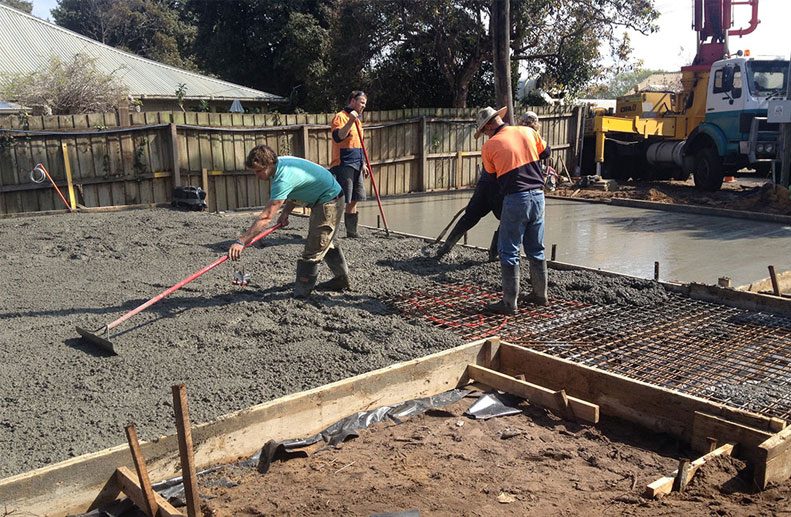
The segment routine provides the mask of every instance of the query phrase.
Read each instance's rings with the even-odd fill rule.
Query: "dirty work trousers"
[[[500,194],[498,185],[491,175],[483,171],[479,179],[472,196],[463,214],[456,226],[466,231],[472,228],[485,216],[491,211],[499,221],[503,204],[503,196]]]
[[[524,246],[526,257],[541,261],[545,259],[543,242],[544,232],[544,224],[545,202],[543,189],[535,189],[528,191],[509,194],[504,197],[500,223],[500,229],[498,246],[501,264],[511,266],[520,264],[520,247]]]
[[[302,260],[309,262],[321,262],[329,249],[334,247],[333,241],[345,209],[343,192],[337,198],[324,203],[315,205],[311,210],[308,234],[304,250],[302,254]]]

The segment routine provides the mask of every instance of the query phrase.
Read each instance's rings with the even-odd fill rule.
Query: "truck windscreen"
[[[754,97],[775,97],[784,96],[786,91],[788,78],[788,61],[750,61],[746,63],[748,82],[750,91]]]

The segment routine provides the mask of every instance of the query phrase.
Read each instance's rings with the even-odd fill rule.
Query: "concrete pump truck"
[[[624,179],[688,179],[691,174],[698,189],[711,191],[720,189],[723,178],[746,166],[766,174],[778,158],[779,124],[767,122],[767,109],[771,100],[784,97],[789,79],[789,62],[781,58],[751,57],[748,51],[730,55],[728,44],[730,36],[742,36],[753,32],[758,24],[758,0],[694,0],[693,27],[698,33],[697,53],[691,65],[681,68],[683,91],[641,91],[617,99],[615,112],[610,114],[598,109],[586,120],[583,162],[583,170],[588,173],[595,167],[595,172],[605,178]],[[733,29],[732,12],[735,5],[751,6],[752,14],[747,28]]]

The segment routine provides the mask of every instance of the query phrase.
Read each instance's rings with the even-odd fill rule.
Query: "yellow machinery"
[[[767,101],[774,95],[759,87],[759,79],[765,76],[784,88],[788,81],[787,62],[776,60],[756,60],[740,55],[728,58],[728,35],[746,35],[756,29],[758,0],[694,0],[694,26],[698,34],[698,52],[692,64],[682,68],[682,91],[640,91],[618,98],[614,114],[606,114],[599,110],[590,113],[585,125],[582,165],[584,172],[597,174],[616,179],[686,179],[694,172],[696,187],[707,190],[717,190],[721,185],[723,177],[744,166],[763,167],[774,158],[777,135],[765,122]],[[748,28],[730,30],[732,5],[751,5],[753,14]]]

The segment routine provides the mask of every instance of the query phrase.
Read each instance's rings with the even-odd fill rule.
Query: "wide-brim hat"
[[[490,120],[496,116],[502,117],[505,113],[507,111],[507,107],[503,107],[498,110],[488,106],[478,111],[477,117],[477,129],[474,135],[474,138],[479,138],[481,134],[483,128]]]
[[[525,125],[529,122],[539,122],[539,117],[534,111],[528,111],[521,115],[519,121],[521,125]]]

